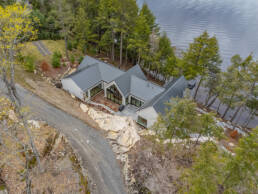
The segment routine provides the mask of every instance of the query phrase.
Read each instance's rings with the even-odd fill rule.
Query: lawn
[[[26,42],[24,49],[22,50],[22,54],[25,56],[29,56],[27,55],[34,56],[35,58],[37,63],[39,63],[43,61],[45,61],[49,63],[51,62],[51,59],[52,55],[45,56],[44,56],[39,52],[37,48],[32,42],[28,42],[27,44]],[[52,54],[56,51],[59,51],[63,56],[65,53],[65,42],[62,40],[55,40],[57,41],[51,40],[43,40],[41,41],[45,46],[51,53]]]
[[[41,54],[37,48],[33,43],[34,42],[27,42],[22,50],[22,55],[27,56],[33,56],[35,59],[35,65],[37,66],[43,61],[45,61],[51,64],[51,61],[52,55],[44,56]],[[26,83],[26,78],[32,79],[35,80],[40,80],[41,78],[40,76],[33,74],[35,73],[25,71],[23,66],[21,65],[17,65],[15,69],[16,69],[16,74],[15,78],[16,82],[20,84],[29,89],[30,86]],[[63,40],[56,40],[58,41],[51,40],[42,40],[42,42],[45,46],[51,53],[52,54],[56,51],[58,51],[62,53],[63,56],[65,52],[65,44]]]

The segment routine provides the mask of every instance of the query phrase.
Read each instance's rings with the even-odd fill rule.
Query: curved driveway
[[[94,186],[92,193],[103,194],[122,194],[126,193],[122,175],[119,165],[115,158],[116,158],[109,144],[105,138],[100,134],[100,132],[90,127],[80,120],[60,110],[49,104],[25,89],[19,86],[17,86],[20,97],[24,106],[28,106],[33,114],[33,116],[35,119],[47,121],[49,125],[54,127],[61,131],[64,135],[65,134],[74,150],[78,153],[81,158],[83,163],[83,167],[87,169],[88,175],[93,182]],[[3,91],[3,84],[0,79],[0,90]]]

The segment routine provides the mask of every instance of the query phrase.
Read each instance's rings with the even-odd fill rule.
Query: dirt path
[[[51,55],[51,53],[45,46],[41,41],[34,41],[33,43],[37,48],[42,55],[44,56]]]

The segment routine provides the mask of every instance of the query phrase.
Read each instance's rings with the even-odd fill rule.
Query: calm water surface
[[[165,31],[172,41],[172,44],[177,47],[184,50],[187,48],[189,43],[193,41],[193,38],[199,36],[205,29],[212,35],[216,35],[219,41],[221,55],[224,61],[222,69],[225,69],[228,65],[232,56],[239,53],[243,57],[245,57],[252,52],[257,59],[258,57],[258,0],[138,0],[139,6],[145,1],[154,13],[160,26],[161,31]]]

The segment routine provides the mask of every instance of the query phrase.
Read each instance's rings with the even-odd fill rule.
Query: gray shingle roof
[[[125,73],[116,79],[115,81],[121,91],[126,98],[130,93],[131,87],[131,83],[132,75],[133,75],[143,80],[147,80],[147,79],[141,69],[139,65],[136,65],[131,68]]]
[[[157,85],[145,80],[139,78],[133,75],[131,76],[130,93],[130,94],[137,97],[146,102],[147,101],[151,100],[153,98],[164,91],[165,89]]]
[[[109,83],[114,80],[125,97],[126,97],[130,94],[146,102],[141,109],[152,106],[157,112],[161,113],[165,113],[166,105],[165,103],[169,101],[173,97],[182,97],[184,91],[187,87],[188,83],[183,76],[178,79],[171,81],[163,87],[161,87],[150,82],[149,82],[141,69],[139,65],[134,66],[126,72],[120,70],[109,64],[105,63],[101,61],[88,56],[86,56],[78,68],[76,72],[75,72],[65,78],[70,78],[84,91],[92,87],[102,81]]]
[[[97,64],[93,64],[93,65],[86,67],[82,68],[74,73],[70,75],[67,77],[65,78],[71,78],[78,86],[80,88],[84,91],[95,85],[102,80],[101,74],[100,72]]]
[[[101,81],[104,81],[108,83],[114,80],[118,77],[125,73],[124,72],[108,64],[101,61],[88,56],[87,55],[79,66],[76,72],[75,72],[65,78],[70,78],[84,91],[90,88],[95,85]]]
[[[183,97],[183,94],[188,84],[187,80],[182,76],[176,80],[173,80],[165,86],[165,91],[155,97],[150,101],[144,104],[142,108],[140,109],[142,109],[153,106],[152,107],[159,113],[164,114],[167,106],[166,103],[173,97]]]

